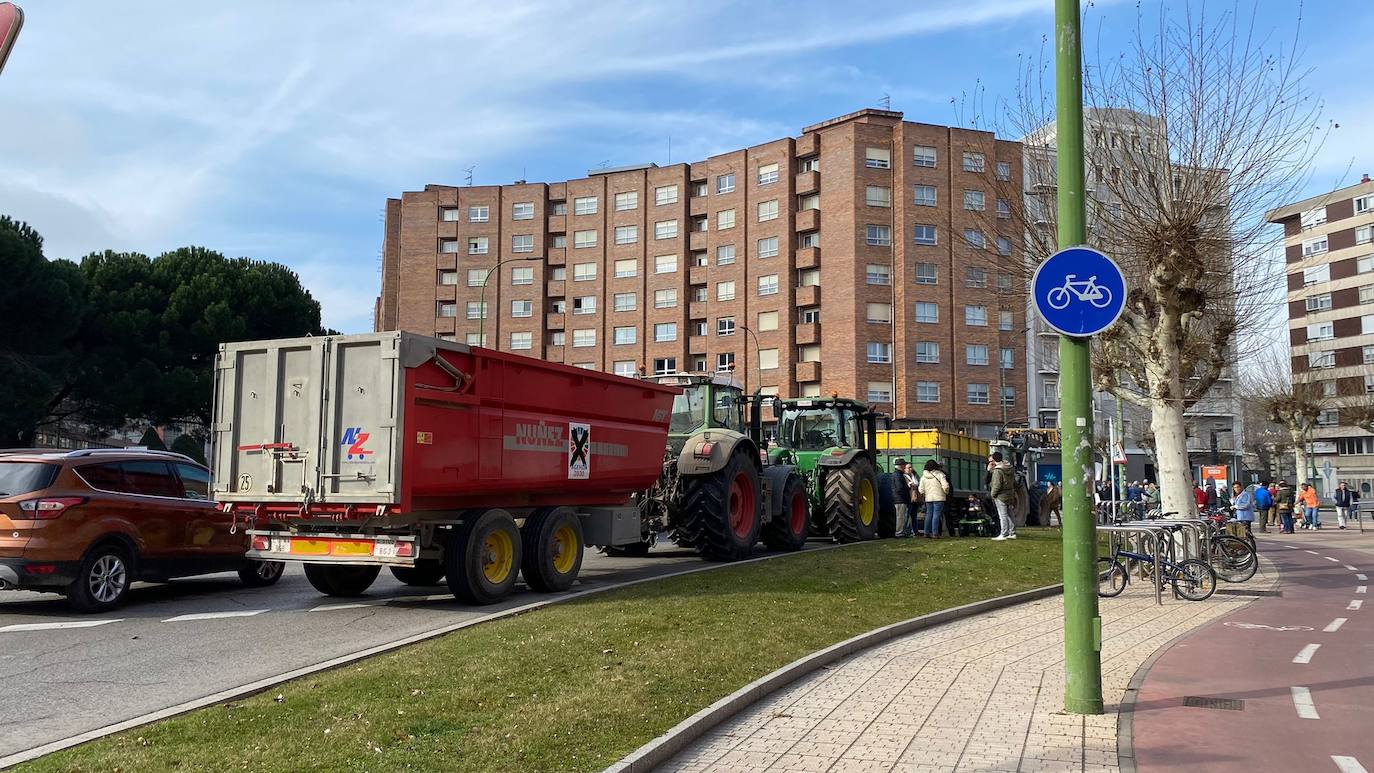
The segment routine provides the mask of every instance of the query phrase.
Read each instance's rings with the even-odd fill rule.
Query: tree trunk
[[[1302,428],[1289,425],[1289,432],[1294,454],[1296,473],[1296,482],[1294,486],[1295,490],[1300,488],[1302,484],[1308,482],[1308,465],[1304,433]]]
[[[1151,403],[1151,425],[1156,441],[1155,450],[1158,480],[1161,494],[1161,508],[1163,512],[1173,512],[1190,517],[1196,514],[1196,503],[1192,490],[1192,481],[1187,452],[1183,409],[1175,400],[1153,399]]]

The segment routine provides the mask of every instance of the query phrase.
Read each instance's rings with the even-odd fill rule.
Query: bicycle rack
[[[1153,573],[1157,606],[1163,604],[1163,575],[1161,563],[1164,551],[1168,550],[1172,561],[1172,531],[1162,522],[1145,521],[1122,524],[1097,526],[1097,531],[1108,533],[1108,556],[1115,554],[1118,543],[1129,551],[1153,556],[1155,565]],[[1154,550],[1145,549],[1147,540],[1154,540]]]

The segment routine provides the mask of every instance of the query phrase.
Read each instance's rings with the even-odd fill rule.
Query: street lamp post
[[[493,274],[499,274],[499,268],[506,263],[522,261],[534,261],[543,260],[542,256],[529,255],[508,258],[498,261],[485,275],[481,287],[481,291],[479,295],[479,342],[485,347],[485,338],[484,331],[487,312],[485,304],[485,291],[489,280]]]
[[[754,341],[756,352],[756,358],[760,356],[761,348],[757,335],[751,328],[746,325],[737,325],[738,329],[742,330],[752,336]],[[748,395],[748,348],[747,350],[748,339],[745,340],[744,353],[746,361],[744,391]],[[758,379],[760,387],[762,379],[761,372],[761,363],[757,363],[758,375]]]

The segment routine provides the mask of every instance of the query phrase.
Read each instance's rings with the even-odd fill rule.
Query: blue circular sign
[[[1099,251],[1085,247],[1070,247],[1053,254],[1036,269],[1031,285],[1032,300],[1039,314],[1049,326],[1060,332],[1073,337],[1086,337],[1102,332],[1114,324],[1123,311],[1127,292],[1124,274],[1111,258]]]

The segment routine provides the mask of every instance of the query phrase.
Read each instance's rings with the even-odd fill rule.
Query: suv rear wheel
[[[285,567],[285,562],[273,561],[248,560],[238,571],[238,576],[244,585],[251,588],[265,587],[273,585],[282,577]]]
[[[92,549],[82,561],[77,577],[67,590],[67,595],[70,605],[83,612],[103,612],[115,609],[124,603],[133,580],[132,559],[125,548],[116,544],[104,544]]]

